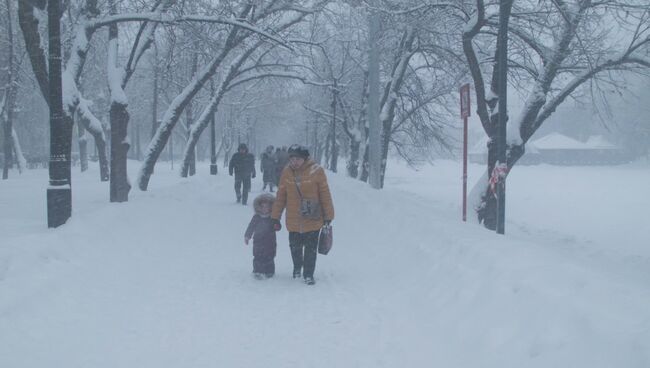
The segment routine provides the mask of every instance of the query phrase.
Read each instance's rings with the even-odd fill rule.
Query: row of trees
[[[382,132],[379,143],[381,186],[391,150],[412,164],[451,152],[455,148],[456,94],[460,82],[473,81],[477,113],[487,136],[495,138],[499,87],[496,40],[498,33],[498,3],[481,0],[437,1],[336,1],[332,0],[290,1],[193,1],[157,0],[153,2],[124,1],[70,0],[59,13],[64,51],[63,85],[64,121],[69,128],[76,124],[82,171],[87,161],[86,131],[94,138],[101,180],[110,180],[110,201],[128,201],[127,154],[134,150],[133,157],[143,159],[135,185],[146,191],[157,163],[171,139],[183,143],[180,175],[189,177],[196,172],[196,155],[209,149],[213,164],[219,152],[227,156],[237,141],[247,140],[254,146],[262,135],[286,142],[306,142],[318,160],[331,171],[338,171],[340,157],[345,157],[347,175],[367,182],[369,175],[370,130],[368,49],[373,47],[379,57],[378,117]],[[527,103],[508,120],[507,167],[510,171],[524,152],[526,143],[564,100],[594,97],[594,91],[621,87],[623,72],[645,73],[649,65],[649,6],[642,0],[516,0],[511,3],[508,55],[509,83]],[[12,126],[13,113],[21,102],[21,89],[35,84],[48,102],[48,71],[44,32],[46,0],[6,0],[3,27],[9,31],[10,56],[2,55],[4,80],[3,115],[5,173],[20,147]],[[494,227],[495,199],[487,180],[497,164],[495,146],[490,143],[486,173],[473,192],[480,219],[489,227]],[[370,36],[368,20],[372,14],[380,20],[379,33]],[[136,117],[135,145],[131,147],[129,132],[130,117]],[[23,37],[19,37],[14,24],[17,17]],[[139,130],[147,121],[151,129]],[[149,140],[145,148],[139,142]]]

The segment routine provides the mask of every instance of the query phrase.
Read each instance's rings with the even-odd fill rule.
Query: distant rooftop
[[[591,137],[584,143],[560,133],[555,132],[547,135],[536,140],[527,142],[526,147],[526,153],[537,153],[541,150],[575,150],[618,149],[618,147],[610,142],[602,136],[598,135]],[[484,135],[468,152],[472,154],[482,154],[487,153],[487,147],[488,137]]]
[[[591,136],[587,141],[585,144],[591,148],[598,149],[617,149],[618,147],[607,140],[602,136],[600,135],[596,135],[598,136]]]
[[[589,149],[594,148],[584,143],[564,135],[556,132],[557,133],[552,133],[536,140],[532,142],[537,148],[542,150],[547,149],[563,149],[567,150],[576,149]]]

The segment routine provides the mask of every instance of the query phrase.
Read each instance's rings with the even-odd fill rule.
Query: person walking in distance
[[[322,227],[328,226],[334,218],[334,209],[332,199],[324,169],[311,159],[307,148],[299,145],[293,145],[288,149],[289,163],[282,171],[276,197],[271,215],[277,230],[281,227],[280,220],[282,213],[286,209],[285,223],[289,234],[289,241],[293,264],[293,277],[298,278],[302,275],[306,284],[311,285],[315,284],[314,274],[316,262],[319,233]]]
[[[267,184],[269,187],[269,191],[272,192],[274,187],[276,183],[276,159],[273,150],[273,146],[268,146],[265,151],[261,156],[260,170],[263,174],[263,182],[264,182],[262,190],[266,190]]]
[[[288,163],[289,159],[286,146],[283,146],[281,150],[279,147],[276,149],[275,156],[276,166],[275,171],[276,169],[275,180],[276,186],[278,186],[280,178],[282,171]]]
[[[232,157],[229,164],[229,175],[235,177],[235,184],[234,186],[237,199],[237,203],[247,204],[248,194],[251,188],[251,178],[256,178],[255,163],[255,158],[252,154],[248,152],[248,148],[246,144],[243,143],[239,145],[238,150]],[[243,185],[243,193],[242,190],[242,183]]]

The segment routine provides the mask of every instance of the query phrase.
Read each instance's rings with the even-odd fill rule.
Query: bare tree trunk
[[[362,159],[359,165],[357,178],[363,182],[367,182],[369,177],[369,136],[370,132],[368,122],[369,124],[369,113],[368,115],[370,93],[369,89],[369,72],[365,73],[364,101],[359,120],[358,129],[363,131],[362,139],[359,145],[363,144],[363,155],[360,155]]]
[[[154,137],[160,123],[158,119],[158,108],[159,80],[158,57],[158,50],[157,43],[154,42],[154,55],[152,59],[153,82],[152,99],[152,112],[151,110],[152,117],[151,140]]]
[[[88,167],[88,156],[86,132],[84,128],[80,122],[77,116],[77,126],[78,140],[79,150],[80,166],[81,172],[87,171]]]
[[[110,176],[109,171],[109,165],[106,147],[106,137],[101,123],[97,120],[95,120],[94,125],[86,114],[84,109],[78,109],[75,114],[75,118],[80,127],[83,126],[84,130],[93,136],[97,150],[100,172],[100,180],[103,182],[108,181]]]
[[[159,80],[158,57],[158,50],[157,43],[154,42],[154,55],[152,60],[153,80],[151,115],[152,116],[151,127],[151,134],[150,141],[152,141],[161,122],[158,119],[158,109],[159,87]],[[153,173],[153,167],[152,169],[152,175]]]
[[[211,159],[210,172],[211,175],[217,175],[218,171],[217,159],[216,142],[215,118],[215,114],[211,114],[210,123],[211,128],[210,143],[210,148],[211,156],[210,154]]]
[[[35,14],[34,4],[22,0],[18,2],[18,8],[19,22],[32,68],[42,94],[48,104],[49,93],[48,80],[49,80],[48,71],[48,66],[45,54],[45,50],[42,48],[45,43],[40,36],[38,19]],[[44,10],[45,5],[41,4],[40,10]]]
[[[224,154],[223,167],[226,168],[229,166],[229,161],[231,153],[231,147],[229,147],[225,149]]]
[[[140,133],[140,124],[138,123],[136,124],[135,125],[135,138],[136,146],[135,144],[136,154],[136,160],[141,161],[142,156],[141,153]]]
[[[109,163],[107,155],[107,148],[106,142],[103,135],[99,137],[98,136],[93,134],[97,150],[100,170],[100,180],[103,182],[109,181],[110,177],[109,167]]]
[[[364,182],[367,182],[369,178],[369,155],[370,151],[369,142],[367,138],[366,140],[364,152],[359,179],[360,180]]]
[[[192,124],[194,124],[193,107],[192,99],[190,100],[187,106],[186,111],[186,128],[188,133],[188,137],[190,136],[192,128]],[[196,173],[196,150],[195,145],[190,151],[188,155],[188,172],[189,176],[194,176]],[[192,80],[195,76],[197,71],[198,65],[198,54],[194,53],[192,56],[190,76]]]
[[[17,92],[17,76],[15,64],[12,8],[10,0],[6,0],[7,14],[7,28],[9,45],[8,49],[8,63],[7,68],[8,72],[7,81],[3,98],[3,102],[0,107],[2,111],[0,118],[3,122],[4,142],[4,161],[2,179],[4,180],[8,179],[8,174],[9,170],[13,165],[13,159],[12,155],[13,149],[13,124],[14,108]]]
[[[231,120],[226,122],[226,128],[223,133],[222,138],[222,145],[224,149],[224,154],[223,167],[226,168],[229,166],[230,155],[233,147],[234,141],[234,137],[232,128],[232,124]]]
[[[128,181],[127,168],[127,156],[130,146],[127,132],[128,128],[129,116],[125,105],[116,102],[112,102],[110,110],[111,132],[111,158],[110,187],[110,202],[124,202],[128,201],[128,196],[131,186]]]
[[[171,164],[171,168],[173,171],[174,165],[174,148],[173,131],[171,135],[170,133],[169,142],[169,150],[168,148],[169,159]]]
[[[128,139],[128,131],[129,115],[127,109],[128,104],[124,95],[124,91],[121,86],[121,80],[116,80],[118,75],[117,60],[118,36],[118,29],[116,24],[109,25],[109,55],[108,59],[109,77],[109,84],[111,92],[110,120],[111,132],[111,155],[110,186],[110,202],[124,202],[128,201],[128,196],[131,186],[128,181],[127,166],[127,157],[130,146]]]
[[[332,117],[330,137],[331,139],[330,145],[331,149],[331,158],[329,168],[332,172],[337,172],[338,154],[338,149],[336,135],[336,117],[337,109],[336,109],[338,102],[336,87],[336,83],[335,82],[331,105],[332,113],[333,117]]]
[[[412,49],[416,36],[415,30],[409,27],[404,31],[392,69],[391,75],[385,87],[380,106],[380,119],[382,128],[381,139],[381,154],[380,187],[383,189],[389,149],[393,127],[393,124],[397,102],[397,92],[403,84],[408,66],[410,60],[414,54]]]
[[[350,149],[349,161],[347,165],[348,175],[352,178],[357,178],[359,169],[360,147],[360,142],[353,139],[350,140],[350,145],[349,149]]]
[[[319,127],[318,122],[315,126],[314,137],[314,153],[313,157],[315,162],[322,163],[323,159],[324,144],[328,143],[327,142],[323,142],[323,140],[319,139]]]
[[[369,16],[369,34],[368,65],[368,111],[367,116],[368,120],[367,139],[361,181],[368,181],[371,187],[378,190],[382,187],[380,178],[381,166],[381,125],[379,116],[381,107],[380,100],[380,79],[379,46],[378,44],[380,28],[380,15],[373,11]]]
[[[361,152],[361,143],[363,139],[362,131],[365,127],[367,121],[366,116],[368,96],[368,73],[364,72],[364,83],[362,92],[361,109],[358,120],[355,122],[351,112],[343,100],[339,101],[341,106],[343,118],[343,129],[349,140],[348,154],[349,159],[346,167],[348,175],[352,178],[359,178],[359,171]],[[352,129],[349,127],[351,122],[353,125]]]
[[[13,151],[18,170],[21,175],[26,169],[27,165],[26,160],[23,154],[20,142],[17,134],[15,129],[12,129],[12,133]]]
[[[323,164],[324,167],[324,168],[329,169],[329,167],[331,156],[331,135],[332,133],[330,128],[326,139],[324,151],[324,164],[322,160],[318,163]]]
[[[3,144],[4,158],[2,178],[4,180],[8,179],[8,174],[9,170],[13,165],[13,158],[12,151],[13,153],[12,136],[11,134],[12,130],[12,122],[10,117],[10,112],[5,112],[4,110],[9,108],[7,98],[8,100],[8,90],[5,94],[5,100],[3,106],[1,107],[3,110],[2,116],[3,130]]]

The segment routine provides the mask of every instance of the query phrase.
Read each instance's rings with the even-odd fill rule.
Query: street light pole
[[[48,35],[49,43],[48,47],[49,83],[49,96],[50,138],[49,185],[47,192],[47,215],[49,228],[55,228],[64,224],[71,215],[71,163],[70,159],[71,153],[72,126],[65,121],[63,109],[62,72],[60,25],[60,0],[49,0],[48,5]]]

